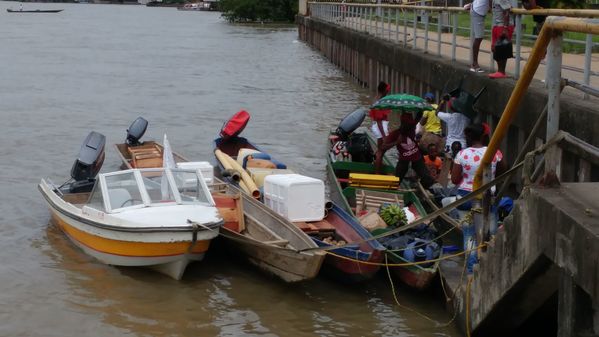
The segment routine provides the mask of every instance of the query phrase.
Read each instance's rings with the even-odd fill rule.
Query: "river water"
[[[150,271],[105,266],[76,249],[55,226],[48,224],[49,213],[36,186],[42,176],[58,182],[65,181],[83,138],[93,129],[106,135],[108,143],[104,172],[118,169],[119,163],[111,145],[124,139],[126,127],[139,115],[151,121],[145,139],[161,139],[166,132],[173,148],[194,160],[212,160],[211,143],[226,118],[243,107],[253,115],[245,135],[303,174],[324,178],[324,140],[330,127],[354,108],[371,100],[368,93],[353,83],[318,53],[298,41],[295,27],[234,26],[223,21],[217,13],[181,12],[171,8],[78,4],[25,4],[24,9],[65,8],[60,14],[8,14],[4,9],[19,6],[13,2],[0,2],[0,121],[0,336],[235,336],[239,335],[300,336],[457,336],[456,327],[441,327],[395,304],[385,273],[365,285],[343,286],[323,278],[302,284],[288,285],[265,275],[223,251],[210,251],[205,261],[189,266],[183,280],[178,282]],[[432,317],[439,324],[450,320],[437,293],[417,294],[399,286],[397,293],[400,303]]]

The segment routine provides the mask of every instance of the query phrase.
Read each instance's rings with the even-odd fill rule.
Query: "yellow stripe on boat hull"
[[[192,242],[174,242],[154,243],[134,242],[109,239],[87,233],[76,228],[64,221],[52,211],[52,217],[58,225],[68,236],[89,248],[103,253],[123,256],[136,257],[154,257],[169,256],[185,254],[203,254],[208,250],[211,240],[207,240],[197,241],[190,252],[188,250]]]

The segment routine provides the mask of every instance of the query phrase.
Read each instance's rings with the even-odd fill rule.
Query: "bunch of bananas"
[[[407,224],[407,217],[404,211],[400,205],[396,204],[382,204],[379,210],[379,214],[388,226],[397,226]]]

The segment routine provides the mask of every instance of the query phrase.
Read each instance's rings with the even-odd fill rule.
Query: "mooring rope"
[[[479,244],[480,245],[464,251],[449,255],[445,255],[436,259],[427,260],[411,262],[401,263],[382,263],[366,261],[358,260],[354,259],[350,257],[343,256],[329,251],[325,251],[327,254],[346,260],[357,263],[366,265],[381,266],[398,267],[417,266],[419,265],[433,263],[464,255],[473,251],[475,251],[486,246],[486,243]]]
[[[524,164],[520,162],[504,173],[497,177],[493,180],[483,185],[478,189],[446,206],[436,210],[425,216],[415,220],[409,224],[399,227],[378,235],[356,241],[350,242],[344,245],[309,248],[299,250],[300,252],[318,250],[327,251],[342,248],[375,240],[395,234],[412,228],[426,222],[429,222],[441,215],[446,213],[451,210],[476,198],[487,190],[496,185],[500,181],[509,177],[514,172]]]
[[[387,274],[390,284],[393,297],[396,304],[400,307],[410,311],[435,324],[439,328],[448,326],[452,324],[457,316],[458,311],[454,307],[454,311],[451,319],[444,323],[440,323],[437,321],[422,313],[417,310],[400,303],[397,297],[393,280],[391,275],[389,266],[386,267]],[[465,258],[460,279],[460,284],[454,293],[453,297],[454,299],[463,282],[462,281],[465,274],[466,266],[466,260]],[[443,279],[441,276],[441,284],[447,301],[451,300],[447,294],[447,293],[443,284]],[[387,259],[387,257],[384,258]]]

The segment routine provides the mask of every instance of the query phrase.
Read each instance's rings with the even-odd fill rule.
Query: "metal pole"
[[[415,9],[413,12],[413,49],[415,50],[417,47],[417,14]]]
[[[441,41],[442,37],[441,33],[442,25],[443,12],[438,12],[437,31],[437,55],[440,56],[441,56]]]
[[[392,10],[390,7],[387,11],[388,19],[388,36],[389,40],[392,40],[392,26],[391,28],[392,22]]]
[[[368,20],[368,33],[370,33],[372,29],[372,23],[373,25],[372,18],[372,14],[373,12],[372,7],[369,7],[368,13],[369,11]]]
[[[470,43],[471,49],[472,47],[474,42],[473,27],[473,22],[471,18],[472,13],[469,13],[470,17],[470,32],[469,30]],[[469,63],[471,66],[473,63],[473,54],[474,53],[470,52]],[[469,10],[472,11],[472,10],[473,9]]]
[[[585,53],[584,76],[584,84],[588,86],[590,83],[591,66],[592,48],[593,47],[592,34],[587,34],[586,37]],[[585,100],[589,99],[589,95],[584,93],[583,97]]]
[[[424,53],[428,53],[428,40],[429,26],[428,13],[427,11],[423,11],[423,15],[421,17],[425,22],[425,28],[424,47]]]
[[[562,44],[563,36],[562,32],[557,31],[549,44],[547,52],[547,66],[546,70],[547,78],[546,83],[548,90],[548,104],[547,127],[546,139],[549,140],[558,132],[559,128],[560,104],[561,80],[562,52]]]
[[[452,39],[452,61],[455,61],[456,59],[456,47],[457,43],[456,42],[456,38],[458,27],[458,15],[457,13],[453,13],[453,20]]]
[[[380,16],[381,16],[381,0],[377,0],[377,14],[375,15]]]
[[[357,9],[358,17],[358,30],[360,31],[364,31],[364,25],[363,27],[364,21],[364,10],[362,7],[358,7]]]
[[[396,42],[400,41],[399,40],[399,9],[395,9],[395,16],[396,34]]]
[[[516,41],[515,70],[514,79],[518,79],[520,75],[521,50],[522,32],[522,17],[519,13],[515,18],[516,22],[515,21],[516,29]]]
[[[404,17],[404,36],[403,34],[404,40],[404,47],[407,47],[407,35],[408,17],[408,11],[406,10],[403,11]]]
[[[375,17],[375,36],[379,37],[378,27],[379,29],[379,19],[382,19],[381,11],[383,10],[381,8],[377,8],[376,14]]]

